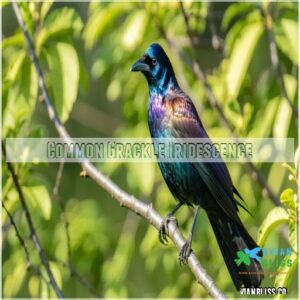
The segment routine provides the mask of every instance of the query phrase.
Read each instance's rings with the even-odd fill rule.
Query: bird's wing
[[[240,222],[239,218],[237,215],[238,208],[233,196],[233,191],[231,179],[226,166],[223,162],[213,163],[202,163],[192,163],[193,166],[197,171],[206,185],[213,198],[227,215],[231,218],[239,222]],[[198,116],[195,108],[190,99],[186,96],[181,94],[177,96],[172,95],[172,98],[166,100],[167,110],[170,115],[168,119],[170,120],[171,124],[169,124],[173,131],[172,134],[175,138],[209,138]]]

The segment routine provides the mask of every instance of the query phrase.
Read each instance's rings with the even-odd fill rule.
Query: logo
[[[267,271],[272,272],[280,272],[277,268],[287,266],[285,267],[290,268],[292,264],[291,256],[292,252],[292,248],[264,248],[256,247],[251,250],[247,248],[236,252],[236,258],[234,259],[235,263],[238,267],[243,264],[249,267],[251,263],[251,259],[255,260],[260,263],[265,272]]]
[[[237,266],[240,266],[242,263],[246,265],[246,266],[250,266],[251,262],[250,258],[251,259],[254,259],[259,262],[261,261],[262,257],[257,254],[263,250],[259,247],[256,247],[251,250],[250,250],[247,248],[246,248],[242,251],[237,251],[236,256],[237,254],[237,258],[235,259],[234,260]]]

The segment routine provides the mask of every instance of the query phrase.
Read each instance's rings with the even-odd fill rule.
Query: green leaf
[[[129,185],[132,189],[136,189],[141,191],[144,195],[150,195],[152,191],[155,180],[155,171],[154,164],[150,163],[139,163],[137,164],[131,164],[128,166],[129,170],[127,177],[127,181]],[[147,180],[144,179],[147,178]]]
[[[242,34],[243,29],[250,25],[255,23],[259,23],[263,24],[263,20],[261,15],[259,11],[254,9],[251,13],[247,14],[248,15],[244,18],[239,19],[230,29],[226,36],[226,44],[225,42],[227,54],[231,54],[232,51],[234,47],[236,41],[238,41]]]
[[[40,280],[38,276],[33,275],[33,276],[30,277],[28,285],[29,295],[30,293],[31,298],[38,298],[40,296],[39,294]]]
[[[278,109],[278,105],[282,99],[281,97],[276,97],[272,99],[269,99],[264,108],[258,110],[256,114],[254,114],[255,120],[251,130],[248,134],[248,137],[254,137],[269,136],[272,130],[272,126],[274,122],[275,115]]]
[[[231,23],[237,18],[242,16],[250,12],[252,12],[254,7],[252,3],[233,3],[235,4],[231,4],[226,10],[223,17],[222,22],[222,27],[225,31],[227,29],[230,24]]]
[[[59,288],[62,289],[62,278],[60,269],[57,263],[52,261],[49,262],[50,268],[56,281]]]
[[[121,41],[123,47],[128,50],[132,50],[136,48],[137,46],[142,40],[144,36],[145,27],[147,23],[148,17],[147,13],[143,10],[139,10],[135,14],[131,14],[130,17],[127,18],[126,23],[122,26],[124,26],[124,32]]]
[[[5,49],[10,46],[17,46],[21,47],[25,46],[25,39],[23,33],[19,32],[21,33],[17,33],[12,36],[6,38],[2,40],[2,49]]]
[[[282,166],[287,169],[290,173],[292,175],[295,177],[296,177],[297,173],[295,169],[290,165],[286,163],[283,163]]]
[[[54,1],[52,0],[48,0],[44,2],[41,5],[40,13],[40,17],[41,21],[43,21],[47,15],[52,6]]]
[[[292,189],[288,188],[289,189],[284,190],[281,195],[280,198],[281,203],[285,206],[290,209],[295,209],[294,200],[294,191]]]
[[[293,115],[289,103],[283,98],[281,98],[275,118],[273,125],[273,132],[274,138],[280,138],[288,136],[288,132],[290,125],[291,119]]]
[[[1,3],[1,8],[3,8],[12,2],[7,0],[2,0]]]
[[[17,80],[14,85],[11,86],[7,94],[3,100],[4,104],[3,117],[3,135],[5,136],[9,130],[19,129],[16,131],[21,133],[21,126],[24,122],[29,121],[30,117],[34,110],[36,102],[38,90],[38,82],[36,73],[33,65],[28,57],[26,57],[23,62],[21,67],[19,73]]]
[[[6,80],[9,80],[14,82],[16,80],[17,76],[19,76],[21,72],[20,71],[27,55],[27,54],[24,50],[20,50],[20,51],[15,52],[11,57],[10,63],[8,67],[8,69],[6,73]]]
[[[294,251],[297,251],[297,215],[296,211],[297,203],[297,198],[293,190],[289,188],[285,190],[281,193],[280,199],[281,203],[286,207],[289,215],[289,241]]]
[[[300,170],[299,169],[300,152],[300,147],[298,147],[295,153],[294,163],[296,171]],[[298,173],[298,178],[299,176],[299,171]]]
[[[240,37],[236,40],[231,54],[229,58],[228,66],[228,70],[226,80],[229,99],[233,100],[237,98],[241,86],[243,82],[255,48],[263,32],[263,26],[261,22],[256,22],[251,24],[244,27],[240,33]]]
[[[243,124],[243,118],[242,116],[240,107],[238,102],[236,101],[231,101],[227,103],[225,107],[225,113],[228,118],[233,125],[237,128],[241,128]]]
[[[59,36],[65,36],[65,34],[79,35],[79,34],[83,27],[82,21],[80,17],[74,9],[66,7],[61,8],[63,9],[57,9],[51,12],[46,18],[42,28],[38,34],[36,38],[36,50],[39,54],[43,45],[50,39],[55,38]]]
[[[24,186],[23,189],[26,199],[28,199],[33,206],[39,208],[41,212],[44,219],[49,220],[51,215],[51,199],[47,189],[42,185],[38,186]]]
[[[77,54],[72,44],[62,42],[58,42],[50,48],[47,52],[47,58],[50,70],[50,74],[49,75],[51,83],[51,87],[54,97],[55,107],[62,122],[65,122],[68,118],[71,111],[74,103],[76,99],[78,91],[79,77],[79,62]]]
[[[36,71],[30,59],[27,57],[26,61],[24,62],[23,67],[21,72],[20,85],[20,89],[21,93],[28,105],[29,111],[32,113],[35,107],[38,93],[38,80],[37,76]]]
[[[278,18],[276,21],[274,29],[275,33],[275,39],[278,46],[281,50],[283,52],[292,60],[294,64],[298,64],[298,24],[297,19],[294,20],[290,18]]]
[[[287,93],[288,97],[293,101],[293,100],[296,96],[296,94],[298,86],[297,78],[296,78],[290,74],[284,74],[283,77],[284,83]]]
[[[274,285],[276,288],[280,287],[284,287],[288,288],[290,281],[292,275],[296,269],[296,267],[298,263],[298,256],[296,253],[292,252],[291,256],[286,256],[286,259],[291,259],[290,264],[289,266],[286,262],[285,265],[283,267],[279,267],[277,271],[278,273],[275,279]],[[280,294],[279,294],[274,298],[278,299],[282,299],[284,295]]]
[[[109,26],[113,24],[116,26],[116,19],[121,15],[127,13],[132,6],[130,3],[119,5],[112,4],[105,8],[98,9],[90,16],[87,23],[85,27],[84,34],[85,43],[87,48],[90,49],[102,35]]]
[[[289,216],[287,212],[284,208],[280,207],[275,207],[275,208],[271,210],[263,222],[259,229],[257,242],[262,248],[264,245],[266,240],[269,235],[274,229],[276,227],[281,224],[288,223],[289,221]]]
[[[291,245],[293,250],[296,252],[298,252],[297,235],[297,231],[296,214],[294,220],[290,219],[289,224],[289,241]]]
[[[4,284],[3,287],[3,294],[5,298],[10,298],[16,296],[18,292],[22,286],[26,275],[26,266],[25,262],[23,262],[19,261],[10,272],[5,278]]]

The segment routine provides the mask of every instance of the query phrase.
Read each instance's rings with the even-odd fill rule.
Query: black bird
[[[243,225],[238,215],[238,205],[244,207],[238,200],[234,198],[234,194],[242,199],[240,195],[233,185],[228,169],[223,161],[206,163],[200,161],[195,163],[189,162],[158,162],[164,179],[173,195],[179,203],[167,216],[159,231],[159,237],[162,243],[166,243],[166,224],[177,210],[184,204],[197,207],[193,224],[189,238],[179,253],[180,262],[186,263],[191,251],[192,239],[200,207],[206,211],[226,264],[236,288],[247,287],[259,287],[264,277],[260,263],[256,259],[251,259],[248,265],[244,263],[238,266],[235,262],[237,252],[258,247]],[[155,42],[147,50],[143,56],[132,66],[131,71],[139,71],[143,73],[148,83],[149,91],[148,123],[152,138],[208,138],[208,137],[191,99],[180,89],[169,59],[162,47]],[[262,250],[259,255],[262,256]]]

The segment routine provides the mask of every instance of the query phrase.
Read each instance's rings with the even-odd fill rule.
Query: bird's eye
[[[154,58],[153,57],[151,62],[153,66],[155,66],[157,62],[158,61]]]

